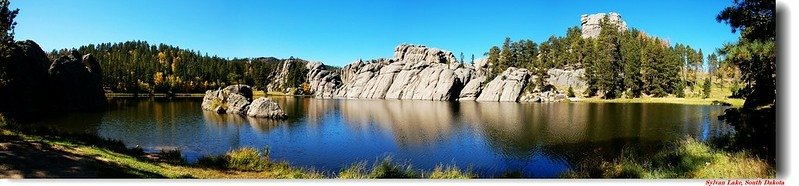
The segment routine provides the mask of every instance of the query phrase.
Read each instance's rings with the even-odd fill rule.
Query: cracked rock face
[[[341,78],[339,74],[327,69],[327,68],[324,64],[317,62],[313,62],[306,65],[306,69],[308,69],[307,79],[309,84],[311,93],[320,98],[331,98],[335,95],[336,89],[340,87],[342,83]]]
[[[547,83],[552,85],[558,90],[562,92],[566,92],[570,86],[575,93],[575,94],[580,95],[588,89],[588,84],[583,78],[585,73],[585,69],[578,69],[574,70],[566,69],[553,69],[548,69],[547,73],[549,77],[547,79]]]
[[[530,77],[530,73],[527,69],[521,68],[510,67],[501,74],[488,83],[476,99],[476,101],[488,101],[511,102],[519,101],[518,100]]]
[[[623,21],[620,14],[613,12],[608,13],[604,13],[590,14],[591,15],[586,14],[581,16],[581,30],[583,38],[595,38],[599,36],[601,29],[600,22],[604,17],[608,17],[611,23],[617,24],[620,31],[626,31],[627,27],[626,22]]]
[[[309,71],[307,78],[312,90],[317,98],[349,99],[390,99],[413,100],[445,100],[505,102],[512,102],[519,101],[522,96],[527,96],[522,92],[531,79],[531,73],[528,69],[511,67],[493,79],[488,79],[487,74],[485,60],[477,60],[474,65],[464,65],[456,62],[451,52],[422,46],[402,44],[396,47],[393,59],[359,60],[345,66],[339,70],[334,71],[328,70],[322,63],[309,63],[306,67]],[[565,70],[559,69],[551,69],[547,71],[547,77],[544,82],[563,93],[571,86],[575,92],[582,93],[587,87],[587,83],[581,79],[585,71],[581,69],[574,70],[570,68]],[[564,96],[556,94],[539,94],[535,96],[528,96],[520,101],[529,101],[534,97],[549,100],[563,100]]]
[[[335,91],[333,98],[356,99],[402,99],[425,100],[456,100],[463,86],[471,78],[473,69],[464,67],[456,61],[452,52],[423,46],[402,44],[395,48],[394,59],[381,59],[365,61],[361,60],[351,63],[343,68],[341,74],[342,86]],[[324,94],[316,94],[317,97],[328,97]]]

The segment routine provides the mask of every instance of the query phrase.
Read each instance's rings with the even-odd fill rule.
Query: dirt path
[[[15,136],[2,136],[0,139],[0,178],[12,179],[31,178],[96,178],[98,175],[98,162],[90,157],[74,154],[64,150],[68,147],[53,146],[43,143],[23,140]]]

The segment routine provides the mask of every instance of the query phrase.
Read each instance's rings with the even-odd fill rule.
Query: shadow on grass
[[[141,157],[145,154],[141,148],[127,148],[121,141],[108,139],[89,134],[63,133],[51,128],[41,128],[23,127],[8,125],[3,127],[0,139],[0,174],[0,178],[164,178],[164,176],[157,173],[137,169],[120,164],[98,160],[97,156],[91,156],[72,153],[66,150],[70,146],[61,146],[55,147],[47,143],[37,140],[62,141],[107,149],[112,152],[129,155],[135,157]],[[36,136],[35,140],[26,140],[19,134]]]
[[[163,178],[163,176],[156,173],[138,170],[133,168],[112,163],[98,160],[94,157],[72,153],[64,150],[69,147],[55,147],[49,144],[35,141],[26,141],[17,136],[4,134],[0,136],[0,143],[2,147],[0,150],[0,162],[3,162],[0,167],[0,177],[5,178]]]
[[[728,152],[717,149],[705,143],[689,137],[682,140],[674,142],[674,144],[650,156],[643,156],[641,151],[633,147],[623,149],[622,154],[610,161],[602,161],[588,165],[580,165],[576,170],[565,173],[562,177],[571,178],[751,178],[771,178],[775,176],[774,168],[765,161],[753,156],[747,152]]]

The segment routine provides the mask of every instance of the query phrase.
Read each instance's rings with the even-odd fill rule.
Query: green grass
[[[119,172],[110,175],[101,173],[98,177],[116,177],[121,174],[125,177],[152,178],[323,178],[323,174],[312,170],[293,167],[284,162],[269,162],[258,153],[257,161],[252,161],[254,157],[251,148],[240,149],[229,152],[225,155],[232,155],[232,162],[225,165],[231,165],[234,169],[210,167],[197,164],[189,165],[181,158],[175,162],[181,156],[179,151],[173,150],[164,150],[157,154],[162,157],[158,160],[149,159],[138,155],[136,148],[124,150],[108,147],[116,147],[116,141],[103,141],[98,137],[90,142],[82,141],[72,135],[63,134],[63,136],[55,135],[25,134],[12,130],[0,128],[0,135],[4,138],[18,138],[28,141],[45,143],[53,147],[78,156],[89,157],[101,163],[99,172]],[[258,170],[253,170],[256,166]]]
[[[464,179],[477,178],[477,175],[468,170],[463,170],[455,166],[450,166],[438,165],[433,171],[429,172],[415,169],[408,163],[400,163],[393,160],[390,156],[386,156],[375,164],[368,170],[366,162],[361,162],[355,163],[341,170],[338,175],[338,178],[347,179],[364,179],[387,178],[420,178],[443,179]]]
[[[249,147],[242,148],[230,151],[223,155],[219,156],[207,156],[199,158],[198,163],[199,166],[230,170],[247,171],[262,171],[267,169],[270,164],[268,156],[268,150],[265,150],[263,154],[255,148]]]
[[[466,171],[462,170],[456,166],[448,166],[438,165],[431,173],[429,177],[429,178],[434,179],[465,179],[476,178],[477,176],[470,171],[466,170]]]
[[[563,177],[593,177],[616,178],[693,178],[697,179],[720,178],[775,178],[775,169],[765,161],[759,158],[753,157],[746,152],[727,152],[718,150],[704,143],[692,138],[687,138],[676,143],[673,148],[668,148],[651,157],[642,157],[633,153],[624,153],[618,158],[612,161],[603,161],[596,170],[581,170],[565,173]],[[590,172],[599,172],[600,175],[591,175]]]
[[[576,102],[601,103],[664,103],[675,104],[698,105],[712,105],[714,101],[728,103],[733,107],[741,107],[745,101],[743,99],[723,98],[688,98],[666,97],[651,97],[649,98],[622,98],[612,99],[590,98],[586,98],[576,99]]]

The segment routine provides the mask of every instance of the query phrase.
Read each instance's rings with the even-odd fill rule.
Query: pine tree
[[[13,10],[9,9],[10,2],[7,0],[0,0],[0,32],[3,32],[0,35],[0,90],[4,86],[11,81],[7,71],[9,70],[6,62],[10,58],[13,51],[12,48],[14,40],[14,30],[16,23],[14,20],[20,9],[15,9]]]
[[[460,54],[460,64],[464,64],[464,55],[462,51]]]
[[[471,60],[470,64],[474,65],[472,64],[474,64],[475,58],[474,54],[471,54]]]
[[[703,88],[704,97],[702,98],[708,98],[710,97],[711,89],[711,81],[710,77],[706,77],[704,81]]]
[[[511,40],[508,36],[506,38],[499,55],[498,65],[496,66],[501,70],[498,72],[501,72],[508,68],[510,64],[514,61],[513,56],[511,50]]]
[[[487,62],[489,66],[489,79],[491,79],[500,73],[501,74],[499,61],[500,51],[499,47],[495,46],[494,46],[490,48],[488,53],[487,54]]]
[[[601,22],[601,27],[606,28],[601,30],[598,40],[598,52],[596,64],[598,75],[597,84],[604,93],[604,98],[618,98],[623,90],[623,70],[619,60],[620,59],[619,46],[619,33],[617,29],[607,29],[608,28],[618,28],[610,22],[608,17],[605,17]]]

